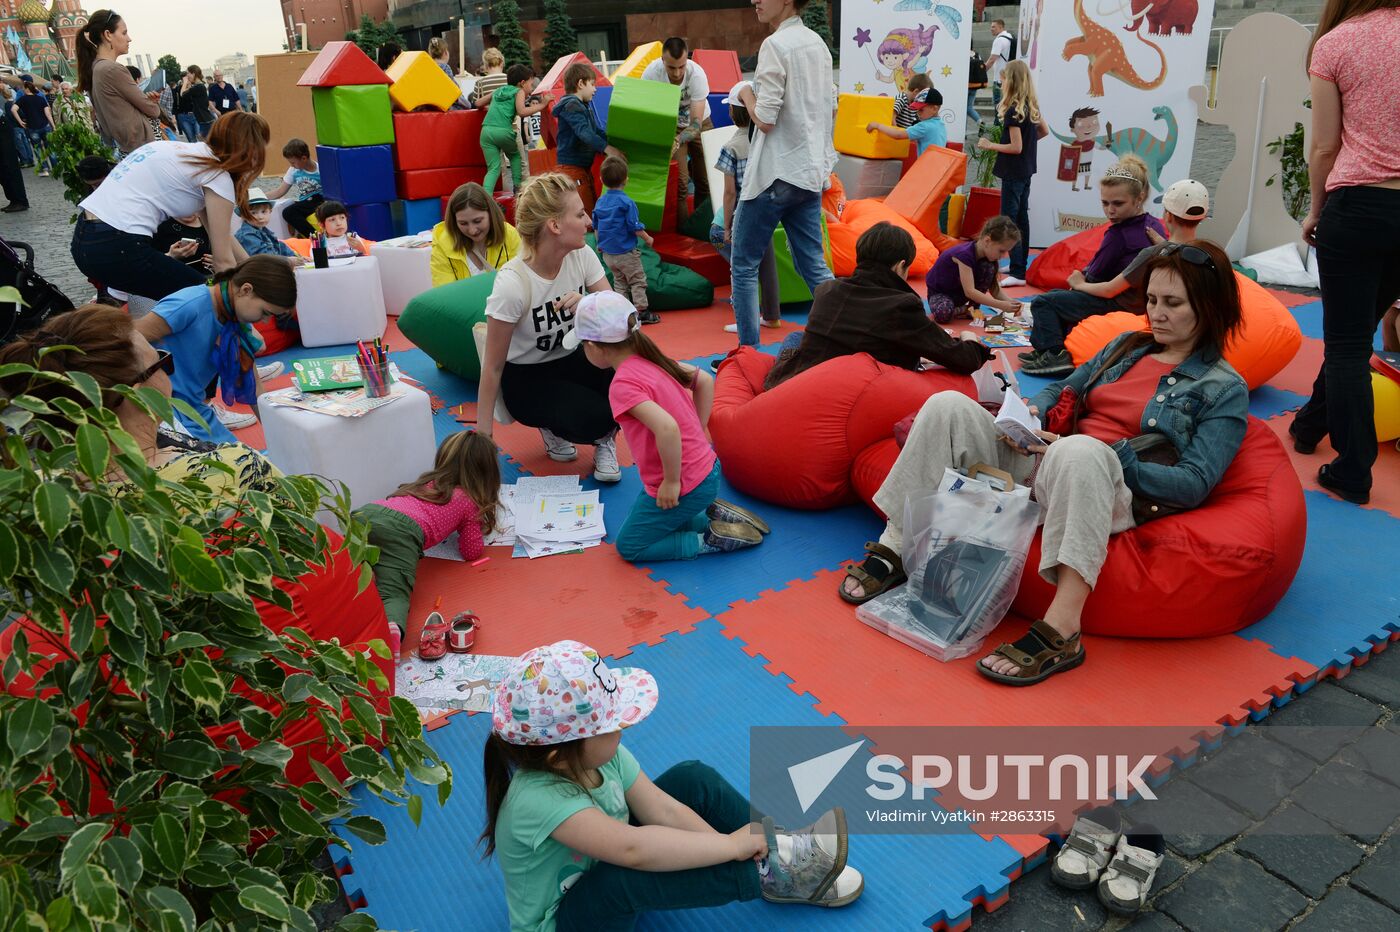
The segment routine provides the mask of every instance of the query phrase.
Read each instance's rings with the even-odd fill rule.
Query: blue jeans
[[[999,106],[1002,95],[1000,82],[992,83],[993,101],[993,122],[997,125],[1001,125],[1001,120],[999,112]]]
[[[1020,230],[1021,238],[1010,253],[1009,274],[1015,277],[1024,279],[1027,272],[1029,230],[1028,207],[1029,194],[1032,177],[1017,179],[1001,179],[1001,199],[1000,210],[1002,214],[1011,218]]]
[[[26,131],[29,142],[33,148],[36,161],[43,159],[46,170],[52,170],[56,164],[56,156],[49,147],[47,141],[48,137],[52,131],[52,127],[47,126],[40,128],[31,128]]]
[[[71,250],[76,265],[90,279],[105,286],[159,300],[182,288],[203,283],[207,279],[204,273],[156,249],[150,237],[136,235],[113,228],[104,222],[80,217],[75,225]]]
[[[781,312],[779,300],[780,289],[775,256],[770,242],[761,262],[758,270],[762,319],[769,321],[781,320]],[[731,262],[732,250],[730,244],[725,242],[723,227],[716,224],[710,228],[710,242],[727,262]]]
[[[976,110],[975,103],[978,90],[977,88],[969,88],[967,92],[966,111],[966,118],[972,119],[975,124],[981,125],[981,114]]]
[[[24,128],[14,125],[12,129],[18,160],[21,166],[32,166],[34,162],[34,155],[27,132]]]
[[[782,180],[777,180],[754,199],[738,201],[732,232],[732,298],[740,345],[757,346],[759,342],[758,271],[779,222],[785,227],[795,268],[812,291],[834,277],[825,262],[821,230],[821,192],[802,189]]]
[[[198,141],[199,137],[199,127],[198,122],[195,116],[192,112],[176,113],[176,118],[180,131],[185,137],[188,142],[193,143]]]
[[[676,507],[665,510],[659,508],[654,497],[644,490],[639,494],[616,539],[617,552],[626,560],[634,563],[696,558],[700,549],[700,535],[708,528],[709,522],[706,511],[718,494],[721,465],[716,461],[709,475],[693,489],[680,497]]]

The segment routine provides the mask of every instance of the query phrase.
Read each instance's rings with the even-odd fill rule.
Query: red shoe
[[[428,617],[421,634],[421,639],[417,649],[418,657],[426,662],[441,659],[447,650],[447,634],[450,627],[439,612],[433,612]]]
[[[462,653],[467,653],[471,652],[480,623],[479,618],[473,613],[468,611],[457,614],[452,620],[447,639],[447,649],[453,652]]]

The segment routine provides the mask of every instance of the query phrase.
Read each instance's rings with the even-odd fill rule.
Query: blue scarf
[[[221,326],[211,354],[211,361],[217,372],[222,400],[225,404],[242,403],[251,405],[256,403],[257,385],[254,356],[262,342],[254,335],[251,326],[238,320],[233,310],[226,282],[221,282],[214,298],[216,314]]]

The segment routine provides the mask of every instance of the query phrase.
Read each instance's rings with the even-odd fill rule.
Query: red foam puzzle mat
[[[1383,511],[1400,519],[1400,482],[1395,481],[1400,475],[1400,452],[1393,441],[1378,444],[1378,458],[1372,469],[1373,482],[1369,504],[1361,507]],[[1296,470],[1305,490],[1327,493],[1316,481],[1319,467],[1332,461],[1336,454],[1329,441],[1325,438],[1318,444],[1315,452],[1308,455],[1299,453],[1293,448],[1292,438],[1287,431],[1294,417],[1292,412],[1270,419],[1266,422],[1279,436]]]

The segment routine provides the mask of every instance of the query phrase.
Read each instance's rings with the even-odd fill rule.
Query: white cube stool
[[[285,473],[315,475],[346,484],[356,508],[381,498],[433,466],[436,450],[431,404],[427,393],[401,382],[394,389],[403,391],[403,396],[358,418],[340,417],[273,405],[263,396],[258,404],[269,459]]]
[[[335,259],[327,269],[299,268],[296,273],[298,293],[297,311],[303,346],[310,347],[338,345],[381,337],[386,330],[387,318],[378,260],[372,256],[358,256],[351,262],[338,265]]]
[[[291,205],[297,203],[297,199],[284,197],[279,199],[274,202],[272,215],[267,227],[280,240],[301,235],[290,229],[283,215],[286,208]]]
[[[380,268],[380,277],[387,314],[394,316],[401,314],[411,299],[431,289],[430,247],[408,247],[380,242],[371,246],[371,255],[378,260]]]

